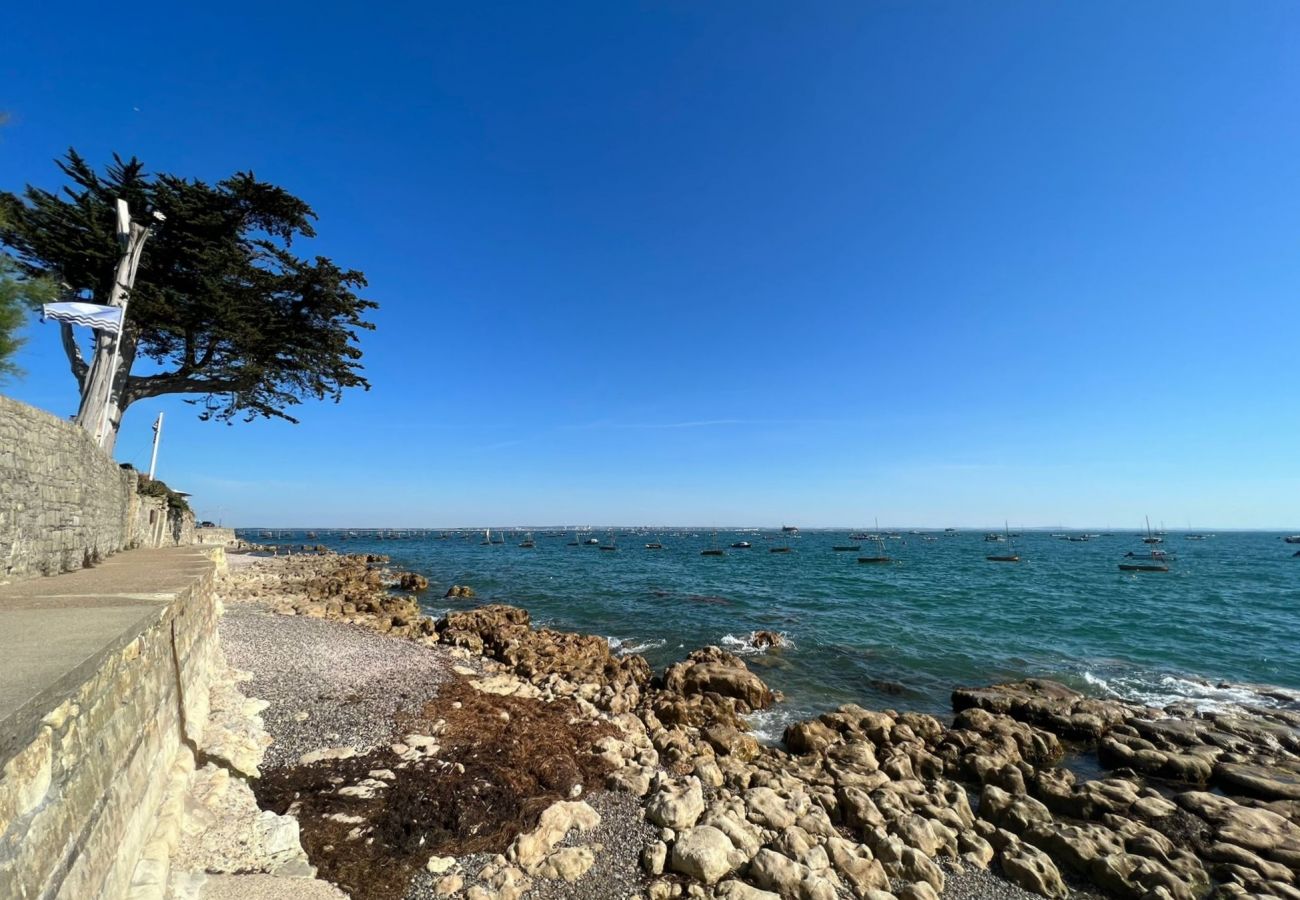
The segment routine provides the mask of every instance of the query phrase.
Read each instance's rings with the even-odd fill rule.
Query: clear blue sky
[[[0,65],[0,105],[13,119],[0,136],[0,186],[56,185],[52,159],[72,145],[96,162],[118,150],[160,170],[212,179],[246,168],[305,197],[321,216],[313,249],[368,273],[379,331],[364,338],[371,392],[301,409],[303,424],[204,425],[181,401],[141,402],[127,414],[118,457],[145,465],[152,416],[168,412],[159,475],[196,495],[199,512],[242,525],[436,525],[532,522],[973,525],[992,523],[1110,525],[1293,526],[1300,523],[1300,11],[1298,3],[747,2],[729,3],[308,4],[304,3],[137,4],[125,15],[18,4],[7,11]],[[59,414],[75,411],[75,393],[51,326],[31,325],[26,378],[6,391]]]

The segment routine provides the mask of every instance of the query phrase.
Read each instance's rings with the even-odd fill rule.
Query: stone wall
[[[240,543],[233,528],[213,527],[199,527],[194,530],[194,542],[208,545],[234,546]]]
[[[25,577],[73,571],[127,547],[157,547],[193,543],[193,515],[170,514],[164,499],[137,495],[137,473],[123,469],[98,447],[89,433],[71,422],[0,395],[0,583]]]
[[[188,760],[192,764],[191,750],[200,744],[208,717],[209,683],[220,662],[213,583],[222,551],[195,549],[193,562],[187,564],[186,586],[174,592],[152,621],[105,650],[93,674],[56,704],[22,740],[0,775],[0,896],[38,900],[135,897],[132,881],[156,827],[170,772]]]

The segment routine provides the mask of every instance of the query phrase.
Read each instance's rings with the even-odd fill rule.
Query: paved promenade
[[[116,555],[93,568],[52,577],[34,578],[0,586],[0,763],[12,755],[15,739],[29,735],[35,723],[64,699],[97,668],[104,657],[126,645],[160,614],[164,607],[211,565],[212,547],[192,546],[166,549],[128,551]]]

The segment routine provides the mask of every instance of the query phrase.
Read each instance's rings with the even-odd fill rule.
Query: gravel
[[[602,845],[591,868],[575,883],[532,877],[533,886],[526,894],[527,900],[604,900],[634,896],[650,882],[638,863],[642,847],[655,838],[657,830],[645,820],[639,800],[629,794],[601,791],[582,798],[601,815],[600,825],[588,832],[572,831],[557,847]],[[465,878],[462,890],[450,896],[454,898],[463,897],[472,886],[483,883],[476,878],[478,872],[495,858],[490,854],[475,854],[459,858],[458,872]],[[434,886],[442,876],[421,872],[413,880],[404,900],[428,900],[435,897]]]
[[[259,603],[228,600],[220,628],[222,644],[230,665],[255,673],[252,681],[242,687],[245,694],[271,703],[262,715],[267,731],[275,738],[263,761],[263,769],[295,764],[303,754],[324,747],[351,746],[360,753],[392,740],[398,709],[417,709],[437,693],[438,686],[450,677],[453,662],[445,652],[345,623],[273,613]]]
[[[945,888],[941,895],[942,900],[1043,900],[1040,896],[1011,883],[995,872],[966,865],[961,866],[960,870],[950,862],[941,859],[936,861],[945,872]],[[1082,889],[1063,874],[1070,896],[1069,900],[1105,900],[1102,894],[1089,889]]]

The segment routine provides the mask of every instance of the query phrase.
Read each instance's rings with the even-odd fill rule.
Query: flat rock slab
[[[1300,771],[1290,770],[1278,767],[1269,767],[1230,763],[1219,763],[1214,770],[1217,783],[1250,795],[1270,800],[1300,800]]]

